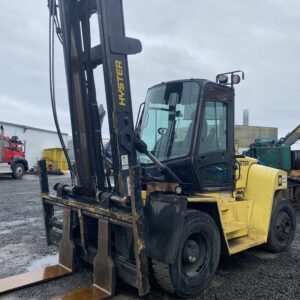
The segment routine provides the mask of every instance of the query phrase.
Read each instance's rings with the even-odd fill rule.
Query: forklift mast
[[[135,136],[127,55],[136,54],[142,51],[142,46],[139,40],[126,37],[125,32],[122,0],[59,0],[58,7],[55,0],[50,6],[53,15],[58,15],[57,10],[59,13],[61,26],[61,35],[64,53],[74,147],[77,185],[81,195],[89,196],[92,201],[96,199],[104,209],[109,209],[112,201],[118,202],[119,206],[131,208],[133,235],[135,240],[137,277],[137,284],[141,295],[147,293],[149,289],[147,270],[147,259],[144,242],[145,223],[143,213],[143,206],[141,197],[140,168],[137,159],[135,144]],[[101,132],[101,123],[96,95],[94,72],[98,65],[103,65],[107,110],[110,133],[110,140],[113,158],[113,166],[114,186],[112,190],[105,180],[104,162]],[[97,14],[99,23],[100,45],[91,48],[91,30],[90,19],[93,14]],[[97,235],[108,238],[105,243],[109,244],[110,236],[107,223]]]
[[[135,178],[138,178],[137,158],[134,143],[134,130],[127,55],[141,52],[142,48],[140,41],[125,37],[123,9],[121,0],[112,0],[108,1],[98,0],[83,0],[79,1],[59,0],[59,7],[68,89],[76,167],[78,185],[82,186],[88,195],[94,195],[98,192],[104,192],[105,182],[103,159],[101,155],[101,131],[93,70],[99,65],[103,65],[111,146],[114,159],[113,163],[115,192],[122,197],[131,197],[131,186],[138,190],[138,185],[135,179],[129,174],[129,170],[135,170]],[[93,13],[98,14],[101,45],[91,48],[90,18]]]

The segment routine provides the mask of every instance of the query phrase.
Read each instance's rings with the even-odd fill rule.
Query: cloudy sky
[[[150,0],[124,0],[124,5],[127,35],[141,39],[143,46],[143,53],[129,58],[133,102],[135,112],[145,96],[147,88],[162,81],[186,78],[204,78],[214,80],[216,74],[221,72],[242,69],[246,74],[246,80],[236,87],[236,124],[242,124],[242,111],[247,107],[250,111],[250,125],[278,127],[281,136],[300,123],[300,33],[300,0],[229,0],[225,1],[207,0]],[[0,120],[49,129],[54,129],[49,96],[48,71],[48,12],[45,0],[0,0]],[[56,86],[59,115],[62,130],[70,133],[70,126],[61,45],[57,45],[56,58]],[[101,68],[97,72],[97,79],[99,102],[105,101],[101,79]]]

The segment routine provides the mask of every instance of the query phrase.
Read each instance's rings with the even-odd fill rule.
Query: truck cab
[[[28,163],[25,157],[25,143],[20,141],[17,136],[9,137],[4,135],[4,131],[3,126],[1,126],[0,143],[0,174],[12,174],[13,178],[18,179],[22,178],[24,174],[28,169]]]

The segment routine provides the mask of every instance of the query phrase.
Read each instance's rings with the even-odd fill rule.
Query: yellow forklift
[[[54,0],[49,2],[50,14],[50,64],[51,96],[55,121],[61,138],[56,114],[53,63],[54,48],[53,43],[55,32],[63,45],[68,89],[75,158],[75,166],[71,165],[65,145],[62,143],[71,173],[72,185],[57,183],[53,191],[49,188],[45,161],[39,161],[40,178],[47,242],[59,246],[59,264],[34,273],[24,274],[0,280],[0,293],[6,293],[19,288],[64,276],[75,271],[75,261],[83,260],[93,265],[93,286],[67,293],[63,299],[103,299],[117,294],[116,283],[121,280],[137,288],[139,296],[147,295],[151,290],[149,283],[153,282],[169,293],[186,298],[195,296],[205,289],[212,280],[217,269],[221,252],[231,255],[259,245],[265,245],[270,251],[279,252],[288,250],[293,240],[295,232],[295,216],[287,198],[287,172],[262,166],[254,159],[236,155],[234,147],[234,87],[241,79],[239,71],[218,75],[216,82],[200,79],[191,79],[162,83],[149,89],[136,127],[134,127],[127,56],[141,52],[142,48],[140,41],[125,36],[122,0]],[[103,67],[112,156],[113,181],[103,148],[101,133],[101,122],[96,95],[94,73],[99,65]],[[95,14],[98,18],[101,44],[91,48],[90,17]],[[56,207],[63,209],[63,219],[60,223]]]

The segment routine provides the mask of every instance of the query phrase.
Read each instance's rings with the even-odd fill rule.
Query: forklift
[[[50,16],[50,59],[54,53],[53,40],[55,32],[63,45],[75,157],[75,166],[68,160],[72,181],[70,185],[58,183],[51,190],[48,183],[45,161],[39,161],[40,184],[47,242],[59,246],[59,264],[40,271],[18,275],[0,280],[0,293],[6,293],[13,290],[68,275],[75,271],[75,262],[82,260],[93,265],[93,286],[66,293],[63,299],[105,299],[117,293],[117,282],[121,280],[136,288],[140,298],[151,292],[150,284],[158,285],[167,292],[185,298],[196,296],[206,288],[214,277],[221,253],[232,255],[259,245],[264,245],[273,252],[287,251],[293,241],[296,226],[294,212],[287,199],[287,172],[259,165],[256,159],[234,154],[234,85],[241,81],[240,72],[231,72],[218,75],[216,82],[200,79],[181,80],[161,83],[149,89],[136,126],[134,126],[127,56],[142,52],[141,41],[125,36],[122,0],[53,0],[49,3]],[[112,174],[106,158],[101,135],[102,113],[100,116],[96,94],[94,73],[99,65],[103,67],[112,156]],[[98,18],[101,45],[91,47],[90,19],[95,13]],[[51,96],[55,121],[58,126],[56,113],[53,65],[53,59],[50,63]],[[56,216],[57,208],[63,209],[62,221]]]

